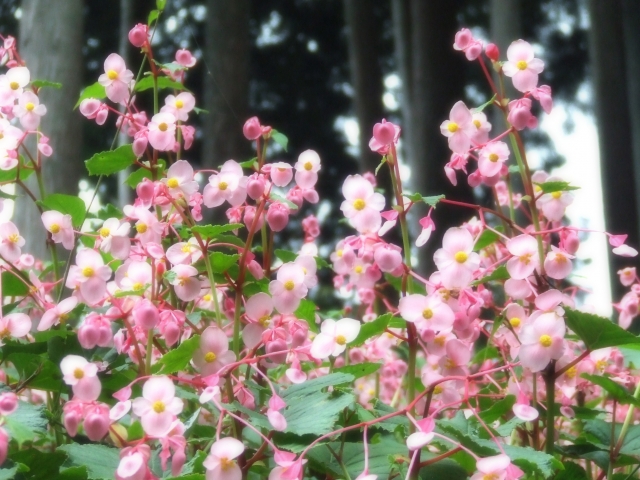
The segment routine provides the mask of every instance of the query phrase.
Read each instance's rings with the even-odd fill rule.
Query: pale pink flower
[[[551,359],[559,359],[562,355],[564,351],[564,336],[566,331],[565,322],[548,315],[541,315],[531,324],[524,327],[521,333],[520,338],[522,344],[519,352],[519,356],[522,366],[529,369],[533,372],[537,372],[542,370],[547,366]]]
[[[198,368],[203,376],[217,374],[220,369],[236,360],[236,357],[233,351],[229,351],[229,341],[225,333],[221,329],[211,326],[204,330],[201,336],[199,349],[194,354],[193,361],[194,365]]]
[[[524,392],[520,391],[517,396],[517,400],[512,409],[513,412],[519,419],[530,422],[535,420],[538,418],[539,414],[538,410],[530,405],[530,401],[528,397]]]
[[[341,203],[341,209],[344,215],[349,221],[351,225],[361,233],[370,233],[375,232],[380,228],[381,222],[381,217],[380,212],[384,209],[385,200],[383,195],[374,191],[374,189],[370,182],[360,175],[351,175],[346,178],[342,188],[342,192],[346,200]]]
[[[10,124],[6,118],[0,118],[0,149],[9,151],[17,149],[18,145],[24,134],[20,129]]]
[[[510,458],[504,454],[478,459],[476,465],[478,472],[471,476],[470,480],[505,480],[507,474],[507,470],[511,463]]]
[[[147,464],[151,456],[150,447],[145,444],[141,444],[135,447],[126,447],[120,451],[120,461],[115,473],[116,480],[146,480],[153,477]]]
[[[129,255],[131,247],[131,241],[129,237],[131,226],[128,222],[121,222],[116,218],[109,218],[104,222],[102,227],[98,231],[100,238],[100,250],[109,253],[115,258],[121,260],[125,260]]]
[[[26,91],[21,94],[18,100],[18,104],[13,107],[13,114],[20,119],[20,123],[25,129],[32,130],[37,129],[41,121],[41,117],[45,115],[47,111],[45,105],[40,104],[38,96],[34,93],[30,91]]]
[[[544,64],[541,59],[534,58],[534,54],[533,47],[527,42],[523,40],[518,40],[511,43],[507,50],[507,61],[503,64],[502,69],[505,75],[512,78],[514,87],[519,91],[524,93],[536,88],[538,81],[538,76],[544,69]]]
[[[448,138],[449,148],[454,152],[460,154],[466,154],[471,145],[471,136],[475,134],[476,128],[472,121],[472,115],[470,111],[462,101],[458,101],[452,108],[450,114],[450,119],[441,123],[440,130],[443,135]]]
[[[192,111],[195,106],[195,99],[192,93],[186,92],[182,92],[176,96],[172,95],[168,95],[165,99],[165,104],[160,111],[172,114],[179,121],[186,121],[188,118],[188,114]]]
[[[418,248],[426,244],[430,237],[432,232],[435,231],[435,224],[429,215],[424,217],[419,220],[419,223],[422,228],[420,235],[416,239],[415,243]]]
[[[447,288],[462,288],[468,285],[473,278],[473,274],[480,264],[480,258],[478,254],[473,252],[474,240],[470,232],[465,228],[450,228],[445,234],[443,238],[443,247],[435,252],[434,257],[434,261],[441,274],[441,280],[443,285]]]
[[[81,102],[79,107],[80,113],[88,119],[95,119],[98,125],[103,125],[107,118],[109,112],[108,107],[97,99],[93,98],[87,98]]]
[[[181,265],[176,265],[169,271],[175,273],[175,278],[170,282],[174,287],[175,292],[179,299],[186,301],[192,301],[200,295],[201,283],[197,277],[198,271],[194,266],[179,264]]]
[[[58,304],[54,306],[48,306],[39,323],[37,329],[39,331],[47,330],[53,326],[58,324],[62,320],[67,318],[69,313],[77,306],[79,300],[75,297],[69,297],[64,299]]]
[[[130,30],[128,34],[128,38],[132,45],[140,49],[148,40],[149,36],[149,29],[147,25],[138,23]]]
[[[106,94],[109,99],[116,103],[120,103],[129,99],[129,85],[133,77],[133,73],[127,69],[124,61],[122,57],[116,53],[112,53],[105,59],[104,66],[105,73],[99,76],[98,83],[105,87]]]
[[[309,255],[299,255],[294,262],[294,264],[300,265],[305,275],[304,282],[306,286],[310,289],[316,286],[317,282],[316,269],[317,271],[317,265],[314,257]]]
[[[247,300],[245,310],[245,316],[250,323],[243,328],[242,336],[244,344],[251,349],[257,346],[262,340],[262,333],[270,324],[274,306],[272,298],[263,291],[254,295]]]
[[[512,256],[508,261],[506,267],[509,274],[512,278],[520,280],[525,279],[531,275],[538,268],[539,264],[538,248],[536,239],[530,235],[522,234],[509,240],[506,245],[509,252]]]
[[[129,214],[125,208],[125,212],[128,216],[137,220],[135,225],[136,235],[142,245],[145,245],[149,243],[160,244],[166,225],[158,220],[157,215],[142,207],[136,207]]]
[[[472,143],[475,145],[483,144],[487,142],[489,138],[489,133],[492,127],[491,123],[488,122],[486,115],[482,112],[477,112],[472,114],[472,123],[475,128],[475,132],[471,136]]]
[[[168,169],[166,177],[161,180],[167,187],[171,196],[175,198],[183,196],[188,200],[194,193],[198,191],[199,187],[198,183],[194,179],[194,172],[190,163],[184,160],[178,160]]]
[[[488,143],[484,148],[479,151],[478,169],[483,176],[491,177],[500,173],[503,165],[508,159],[509,155],[509,148],[505,142],[498,141]]]
[[[383,119],[381,123],[377,123],[374,127],[374,132],[372,137],[369,142],[369,148],[374,152],[376,152],[382,155],[386,155],[389,151],[392,144],[397,144],[401,131],[400,127]]]
[[[83,300],[89,305],[94,305],[103,299],[106,292],[106,283],[111,277],[111,269],[105,265],[101,255],[97,252],[91,249],[84,248],[79,250],[76,256],[76,265],[71,266],[66,286],[73,289],[78,287]]]
[[[482,52],[482,43],[474,38],[470,30],[465,27],[456,33],[453,48],[456,50],[464,52],[467,59],[470,61],[477,59]]]
[[[4,345],[4,340],[10,338],[20,338],[26,336],[31,329],[32,324],[29,316],[22,313],[11,313],[0,318],[0,346]]]
[[[553,106],[553,101],[551,92],[551,88],[547,85],[543,85],[534,89],[530,92],[533,97],[539,101],[543,109],[547,114],[551,113]]]
[[[71,385],[76,398],[83,401],[93,401],[97,399],[101,391],[101,384],[97,376],[97,368],[96,364],[89,362],[83,357],[75,355],[67,355],[61,362],[60,367],[63,374],[63,379],[66,384]]]
[[[205,187],[203,193],[204,204],[210,208],[221,205],[226,200],[234,207],[241,205],[245,201],[247,193],[247,177],[243,176],[242,167],[232,159],[225,162],[217,175],[210,175],[209,182]]]
[[[624,257],[634,257],[638,255],[638,251],[632,247],[629,246],[625,244],[623,244],[612,249],[612,253]]]
[[[509,102],[508,106],[509,112],[506,120],[517,130],[522,130],[525,128],[535,128],[538,123],[537,119],[531,112],[532,103],[530,98],[521,98]]]
[[[243,443],[236,439],[231,437],[227,437],[218,440],[212,445],[210,453],[204,461],[203,466],[207,469],[206,476],[206,480],[242,480],[242,472],[235,459],[243,453],[245,449]]]
[[[146,381],[143,387],[142,393],[142,397],[134,399],[132,403],[133,412],[140,417],[142,426],[145,432],[149,435],[155,437],[162,437],[169,433],[175,420],[177,415],[181,413],[183,408],[183,403],[182,399],[175,397],[175,387],[172,381],[166,376],[155,376]]]
[[[23,89],[30,83],[30,73],[27,67],[14,67],[9,69],[5,75],[0,76],[0,106],[13,106],[14,101],[23,93]]]
[[[186,242],[177,242],[167,249],[166,256],[169,261],[174,265],[181,264],[193,264],[202,257],[202,251],[196,238],[192,237]]]
[[[455,316],[450,306],[443,302],[438,295],[425,296],[420,294],[410,294],[400,299],[399,306],[400,315],[407,321],[412,323],[416,323],[417,328],[422,330],[427,329],[437,332],[450,331],[455,320]]]
[[[25,239],[21,237],[17,228],[11,221],[0,223],[0,255],[8,262],[14,262],[20,258],[21,252],[21,248],[25,243]]]
[[[307,295],[308,289],[305,283],[305,279],[306,275],[302,266],[298,264],[289,262],[282,265],[278,271],[276,279],[270,282],[269,287],[269,291],[272,295],[274,304],[279,313],[286,314],[292,314],[298,307],[302,298]]]
[[[625,286],[630,286],[635,282],[637,278],[636,271],[636,267],[628,267],[623,269],[622,269],[617,272],[619,276],[621,284]]]
[[[148,140],[152,147],[161,151],[168,151],[173,150],[175,144],[176,120],[175,116],[170,113],[162,112],[153,116],[148,125]]]
[[[551,251],[547,253],[544,263],[544,270],[549,277],[558,280],[566,278],[571,273],[573,266],[571,259],[575,259],[575,256],[571,255],[565,251],[558,248],[552,245],[551,247]]]
[[[324,320],[321,326],[321,331],[314,339],[312,343],[310,352],[311,356],[317,359],[323,359],[332,356],[338,356],[346,349],[346,345],[356,339],[360,331],[361,325],[359,321],[349,318],[344,318],[337,321],[330,319]]]
[[[180,49],[176,51],[175,58],[176,62],[181,66],[189,68],[195,66],[196,62],[196,59],[189,50],[184,49]]]
[[[317,182],[318,178],[318,172],[321,168],[321,161],[318,153],[313,150],[306,150],[300,154],[294,167],[296,171],[295,176],[296,184],[302,188],[313,188]]]
[[[75,244],[75,240],[71,215],[61,213],[57,211],[51,210],[43,213],[41,216],[42,221],[46,230],[50,232],[55,243],[61,243],[68,250],[72,250]]]
[[[568,206],[573,203],[574,195],[567,191],[558,191],[543,194],[536,202],[536,205],[542,212],[547,219],[553,221],[560,221],[563,217]],[[562,181],[559,177],[554,176],[546,178],[545,182]],[[538,185],[534,189],[539,190]]]
[[[280,187],[284,187],[290,183],[293,178],[293,170],[291,165],[285,162],[277,162],[268,165],[268,169],[271,180],[275,186]]]
[[[129,261],[120,266],[116,272],[115,281],[119,288],[125,291],[132,291],[138,293],[143,293],[147,290],[153,279],[152,272],[152,268],[150,264],[144,261]]]

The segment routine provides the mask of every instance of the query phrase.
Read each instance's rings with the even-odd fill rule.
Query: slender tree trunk
[[[205,107],[209,112],[205,117],[202,164],[207,168],[217,167],[229,159],[240,161],[247,160],[250,154],[248,141],[242,136],[242,126],[247,117],[248,101],[250,38],[249,39],[250,4],[249,0],[207,0],[207,22],[205,60],[206,64],[205,79]]]
[[[19,39],[21,56],[26,60],[32,79],[44,79],[61,83],[62,89],[43,88],[39,94],[41,103],[46,105],[48,112],[41,122],[40,129],[49,139],[54,152],[51,158],[43,158],[43,172],[46,194],[54,193],[77,194],[79,181],[84,171],[81,155],[82,139],[82,116],[73,108],[82,86],[83,58],[83,0],[66,0],[62,2],[53,2],[49,0],[23,0]],[[22,196],[16,204],[14,220],[27,242],[23,250],[39,258],[47,258],[46,243],[46,234],[37,210],[28,197]],[[37,184],[33,175],[28,187],[39,197]],[[34,141],[29,146],[32,154],[37,154]]]
[[[118,50],[121,57],[125,60],[125,64],[131,65],[131,44],[128,39],[128,32],[133,26],[133,0],[120,0],[120,23],[119,27],[120,33]],[[133,191],[129,186],[124,183],[133,169],[128,168],[118,173],[118,184],[117,188],[118,196],[118,206],[122,207],[133,202]],[[132,142],[123,130],[121,131],[118,140],[118,145],[123,145]],[[124,107],[121,106],[119,110],[124,111]]]
[[[629,110],[630,91],[627,84],[627,74],[624,50],[625,46],[623,34],[623,13],[620,8],[620,2],[611,2],[604,0],[590,0],[589,9],[591,21],[590,49],[595,97],[595,108],[598,127],[604,200],[605,222],[607,231],[618,234],[628,233],[631,246],[638,247],[638,219],[637,192],[634,182],[635,176],[633,167],[632,128]],[[617,278],[616,271],[629,263],[626,259],[610,255],[612,293],[614,298],[619,298],[623,291]],[[631,83],[637,82],[635,77]]]

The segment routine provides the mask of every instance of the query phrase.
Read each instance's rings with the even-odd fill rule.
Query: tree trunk
[[[204,127],[202,164],[206,168],[215,168],[229,159],[240,161],[247,160],[250,154],[248,141],[243,137],[242,126],[247,118],[249,61],[250,48],[249,27],[250,16],[249,12],[250,4],[249,0],[207,0],[207,21],[205,58],[206,66],[204,83],[205,89],[205,109],[209,112],[205,118]]]
[[[49,0],[23,0],[19,39],[20,43],[20,53],[27,63],[32,79],[42,79],[62,83],[62,89],[43,88],[39,95],[41,103],[46,105],[48,113],[42,119],[40,130],[49,138],[54,154],[49,158],[43,157],[43,174],[46,194],[61,193],[76,195],[78,191],[78,183],[84,171],[81,155],[82,139],[82,116],[73,107],[81,90],[84,64],[82,52],[83,44],[83,0],[66,0],[62,2],[53,2]],[[22,251],[31,253],[38,258],[47,258],[46,235],[39,213],[28,197],[22,196],[16,204],[14,220],[27,242]],[[39,197],[37,185],[32,175],[28,186]],[[36,154],[35,141],[29,147],[32,154]]]
[[[131,52],[132,46],[128,39],[128,32],[133,26],[133,0],[120,0],[119,44],[118,48],[119,54],[124,60],[126,65],[131,65]],[[124,183],[131,173],[132,169],[128,168],[118,173],[118,183],[117,187],[118,201],[118,206],[122,209],[125,205],[133,203],[133,189]],[[131,142],[131,140],[122,129],[118,138],[118,144],[123,145]],[[120,105],[120,110],[124,112],[124,107]]]
[[[625,46],[623,35],[623,14],[618,1],[614,8],[611,2],[604,0],[590,0],[589,9],[591,21],[590,50],[595,98],[595,108],[598,127],[604,203],[605,221],[607,231],[617,234],[629,233],[629,244],[638,247],[638,212],[636,188],[634,184],[632,129],[629,111],[629,94],[624,50]],[[610,255],[612,293],[614,299],[619,299],[623,291],[616,274],[617,270],[629,264],[627,259]],[[630,85],[638,80],[634,78]]]

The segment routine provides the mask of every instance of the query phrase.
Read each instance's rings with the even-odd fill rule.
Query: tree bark
[[[589,10],[591,21],[590,50],[595,98],[595,108],[598,127],[606,230],[616,234],[628,233],[630,244],[638,248],[638,218],[637,191],[634,181],[635,176],[633,167],[632,128],[629,110],[630,90],[628,89],[625,56],[625,44],[623,34],[623,14],[618,1],[614,7],[611,2],[603,0],[589,0]],[[610,254],[611,281],[613,297],[618,299],[623,291],[616,274],[617,270],[629,264],[626,259]],[[634,78],[632,83],[638,80]]]
[[[131,54],[132,46],[128,39],[128,32],[133,26],[133,0],[120,0],[120,12],[119,33],[120,33],[118,50],[120,55],[125,61],[126,66],[131,64]],[[122,209],[125,205],[133,203],[133,189],[124,183],[133,170],[130,167],[118,173],[118,183],[117,187],[118,201],[118,206]],[[118,144],[123,145],[131,142],[131,140],[122,129],[119,134]],[[124,107],[122,105],[119,110],[124,111]]]
[[[48,113],[42,119],[40,130],[49,138],[54,154],[49,158],[43,157],[43,174],[46,194],[61,193],[76,195],[78,191],[78,183],[84,171],[81,155],[82,139],[82,116],[73,108],[82,86],[83,58],[83,0],[66,0],[62,2],[52,2],[48,0],[23,0],[19,39],[21,56],[26,60],[32,79],[42,79],[62,83],[62,89],[43,88],[39,94],[41,103],[46,105]],[[28,197],[22,195],[17,202],[14,220],[27,242],[22,250],[44,260],[48,255],[46,248],[46,234],[38,211]],[[33,175],[28,187],[39,197],[37,185]],[[31,154],[36,155],[35,142],[30,143]]]

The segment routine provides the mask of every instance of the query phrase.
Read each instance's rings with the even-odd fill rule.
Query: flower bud
[[[128,38],[131,43],[134,47],[140,48],[147,42],[148,38],[148,26],[144,24],[139,23],[130,30],[128,34]]]
[[[152,330],[158,322],[159,318],[159,313],[157,308],[149,300],[145,299],[139,302],[133,309],[132,314],[136,325],[145,330]]]
[[[277,232],[282,231],[286,226],[288,222],[289,218],[289,208],[285,205],[279,202],[275,202],[270,205],[267,212],[266,217],[267,222],[272,231]]]
[[[254,200],[258,200],[265,192],[266,180],[264,175],[255,173],[248,177],[247,186],[247,192],[248,196]]]
[[[6,392],[1,394],[0,395],[0,415],[6,416],[14,412],[18,407],[18,398],[16,394],[12,392]]]
[[[93,441],[100,441],[108,432],[110,423],[109,416],[109,409],[96,406],[89,413],[85,418],[83,425],[86,434],[89,439]]]
[[[255,140],[259,138],[262,134],[262,129],[258,118],[259,117],[255,116],[248,119],[245,123],[243,127],[243,134],[247,140]]]
[[[395,129],[393,124],[383,119],[381,123],[376,123],[373,128],[373,136],[380,144],[384,145],[388,145],[394,142],[395,133]]]
[[[488,58],[493,62],[497,62],[499,59],[500,54],[498,46],[493,43],[489,43],[485,48],[485,53]]]

